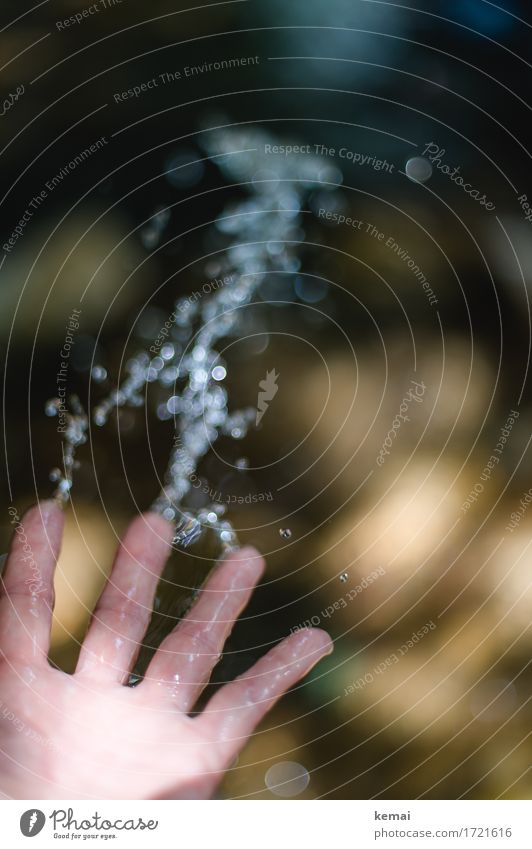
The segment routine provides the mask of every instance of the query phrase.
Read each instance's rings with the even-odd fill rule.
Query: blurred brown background
[[[222,244],[207,223],[244,190],[225,185],[213,163],[189,171],[180,183],[168,177],[169,164],[198,157],[197,133],[222,123],[257,122],[281,142],[318,143],[384,157],[395,166],[392,174],[335,160],[345,179],[332,202],[336,210],[374,224],[413,256],[438,298],[435,310],[404,262],[362,231],[326,225],[315,216],[324,199],[316,192],[303,219],[308,243],[302,249],[302,269],[329,281],[317,294],[291,278],[263,287],[261,300],[290,299],[292,306],[263,308],[260,321],[269,345],[252,355],[235,345],[227,383],[233,407],[255,403],[258,382],[272,366],[280,373],[279,392],[261,429],[240,444],[220,443],[220,459],[209,456],[201,473],[224,493],[276,492],[273,501],[230,510],[241,540],[258,546],[269,557],[265,581],[233,635],[215,677],[218,683],[239,673],[297,624],[316,617],[335,639],[336,651],[275,709],[223,782],[221,796],[276,799],[264,782],[269,767],[293,760],[309,772],[310,782],[295,798],[522,798],[530,795],[530,553],[532,510],[507,529],[530,485],[529,294],[530,231],[516,196],[531,190],[526,140],[529,45],[525,3],[504,0],[498,9],[479,0],[419,3],[417,11],[364,2],[222,3],[189,12],[182,3],[124,1],[61,31],[56,23],[88,7],[82,3],[50,2],[25,15],[15,1],[2,3],[2,97],[25,85],[24,93],[2,118],[2,244],[7,240],[34,195],[78,153],[104,135],[109,143],[55,187],[3,261],[0,330],[5,370],[3,547],[9,541],[8,505],[20,509],[52,491],[48,473],[62,458],[55,422],[44,416],[44,402],[56,393],[56,372],[68,317],[86,288],[68,385],[85,401],[109,388],[88,383],[93,358],[116,377],[124,354],[146,344],[167,316],[176,295],[191,292],[209,276],[198,257]],[[118,537],[133,514],[155,498],[173,434],[152,412],[126,411],[82,450],[58,573],[53,661],[70,670],[91,609],[109,569]],[[211,566],[207,552],[176,553],[160,590],[151,642],[181,612]],[[446,160],[496,202],[496,216],[487,212],[436,170],[426,189],[404,177],[405,162],[433,139],[446,149]],[[188,78],[117,103],[114,95],[169,71],[244,54],[261,57],[258,65]],[[427,385],[422,404],[413,403],[382,468],[375,462],[413,377]],[[512,410],[520,412],[497,463],[471,507],[460,509],[479,480]],[[167,204],[173,207],[163,238],[152,240],[150,218]],[[395,662],[400,647],[429,622],[435,625]],[[223,463],[249,457],[249,470],[230,474]],[[378,568],[383,574],[350,599],[349,593]],[[323,360],[295,341],[298,335],[313,342]],[[280,527],[290,527],[291,539],[280,538]]]

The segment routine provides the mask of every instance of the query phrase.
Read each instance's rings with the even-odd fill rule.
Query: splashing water
[[[60,503],[68,501],[73,483],[73,472],[79,465],[75,459],[76,448],[86,443],[89,423],[88,418],[77,396],[73,395],[69,399],[70,409],[64,408],[63,416],[66,422],[63,441],[63,470],[56,468],[52,469],[49,476],[51,481],[58,483],[53,497]],[[53,416],[58,415],[63,406],[60,399],[51,399],[45,404],[46,415]]]
[[[227,374],[227,365],[216,349],[218,341],[241,333],[244,316],[243,306],[252,302],[262,281],[272,272],[296,275],[300,267],[298,253],[302,240],[302,207],[308,194],[319,185],[322,190],[335,190],[338,185],[337,169],[310,155],[287,157],[262,153],[271,139],[260,130],[230,130],[205,132],[203,149],[229,181],[242,183],[248,189],[249,197],[227,206],[214,224],[230,240],[216,272],[221,279],[199,298],[179,297],[170,316],[168,334],[156,355],[152,349],[140,351],[127,362],[125,379],[97,404],[92,413],[93,422],[99,427],[105,426],[112,412],[122,407],[141,407],[144,403],[143,393],[148,383],[156,383],[169,394],[159,418],[174,420],[175,428],[163,488],[152,504],[153,509],[175,524],[174,544],[185,548],[200,538],[205,528],[214,530],[222,551],[237,546],[238,540],[230,522],[223,519],[219,504],[211,504],[197,511],[184,506],[201,461],[221,434],[236,440],[242,439],[256,422],[257,410],[253,408],[229,411],[227,391],[222,384]],[[88,418],[77,399],[70,398],[64,442],[64,469],[58,479],[54,497],[62,503],[70,498],[75,450],[87,440]],[[146,248],[151,250],[170,216],[160,209],[141,236]],[[58,401],[54,399],[47,404],[47,414],[57,412]],[[108,377],[103,367],[97,365],[95,379]]]

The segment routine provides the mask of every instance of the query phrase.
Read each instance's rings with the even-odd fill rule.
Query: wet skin
[[[227,769],[271,706],[333,648],[327,633],[316,629],[302,629],[273,648],[242,676],[220,688],[199,715],[189,715],[210,676],[235,621],[247,603],[264,569],[264,561],[252,547],[233,551],[219,563],[195,605],[157,650],[141,683],[133,688],[125,686],[149,621],[158,580],[170,550],[173,528],[153,512],[140,515],[131,523],[119,547],[110,578],[98,602],[73,676],[50,667],[48,657],[53,601],[53,576],[63,531],[63,511],[53,502],[43,501],[22,517],[25,539],[15,534],[0,589],[0,795],[6,798],[128,798],[209,798]]]

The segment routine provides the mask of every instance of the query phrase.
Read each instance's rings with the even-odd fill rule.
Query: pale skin
[[[0,793],[3,798],[29,799],[170,799],[211,797],[224,774],[272,705],[333,648],[329,636],[319,629],[305,629],[291,635],[264,655],[248,672],[218,690],[201,713],[190,715],[218,660],[236,618],[241,614],[262,574],[265,562],[253,548],[232,551],[218,564],[195,605],[158,648],[141,683],[133,688],[125,686],[149,622],[157,583],[171,547],[172,527],[154,512],[140,515],[131,523],[120,544],[110,578],[98,602],[73,676],[51,667],[48,658],[53,603],[53,577],[63,531],[63,512],[53,501],[44,501],[27,512],[21,521],[27,539],[15,534],[0,587]]]

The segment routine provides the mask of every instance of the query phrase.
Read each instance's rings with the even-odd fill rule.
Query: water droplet
[[[245,470],[249,468],[249,462],[248,458],[244,457],[243,457],[236,459],[235,465],[237,469],[241,470]]]
[[[220,539],[224,542],[230,542],[234,540],[234,535],[231,531],[225,530],[223,530],[220,534]]]
[[[72,486],[72,482],[65,478],[62,478],[59,483],[58,489],[58,493],[62,496],[66,496],[69,492]]]
[[[140,236],[143,246],[148,250],[149,250],[157,246],[159,239],[159,232],[157,229],[150,227],[141,230]]]
[[[166,405],[169,413],[174,414],[178,413],[180,409],[180,397],[174,395],[169,398]]]
[[[176,527],[176,531],[173,540],[174,544],[186,547],[198,539],[202,532],[201,524],[199,522],[195,517],[185,513],[181,518]]]
[[[168,343],[163,345],[160,351],[160,355],[164,361],[172,359],[175,353],[175,349],[173,344]]]
[[[343,573],[340,577],[340,581],[343,583],[347,582],[349,575],[348,577],[348,573]]]
[[[289,539],[292,537],[292,533],[291,529],[287,528],[281,528],[279,531],[279,535],[284,539]]]
[[[55,482],[59,481],[61,479],[62,475],[61,471],[59,468],[55,468],[50,471],[49,477],[50,481]]]
[[[51,417],[56,416],[61,403],[59,399],[54,398],[47,401],[45,405],[45,412],[47,416]]]
[[[424,183],[429,180],[432,175],[433,171],[431,163],[423,157],[413,157],[408,160],[405,167],[406,174],[413,182]]]
[[[310,780],[309,774],[305,767],[296,762],[285,761],[274,765],[267,770],[265,777],[265,785],[271,792],[280,797],[289,798],[299,795],[307,788]]]
[[[285,248],[284,244],[281,240],[277,242],[268,242],[266,247],[269,254],[273,256],[277,256],[283,252]]]
[[[221,366],[216,366],[212,371],[212,376],[214,380],[219,381],[223,380],[226,376],[227,373],[225,367]]]
[[[164,385],[168,386],[174,382],[178,378],[179,374],[179,369],[173,366],[171,366],[166,368],[159,373],[159,382]]]
[[[206,352],[204,347],[198,345],[193,349],[192,354],[193,359],[197,362],[202,362],[205,358]]]
[[[160,404],[157,408],[157,416],[161,421],[169,420],[172,416],[167,407],[166,404]]]
[[[104,382],[107,378],[107,370],[101,366],[97,365],[92,368],[91,375],[94,381],[99,383]]]
[[[303,301],[307,303],[317,303],[326,297],[328,290],[328,283],[325,281],[317,279],[312,279],[301,277],[297,277],[295,284],[295,290],[298,297]]]

